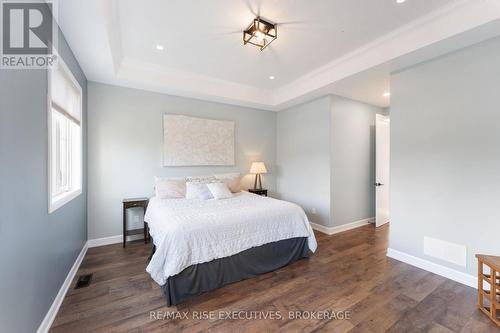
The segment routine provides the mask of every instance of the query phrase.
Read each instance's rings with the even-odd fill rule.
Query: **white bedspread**
[[[168,277],[179,273],[189,266],[233,255],[250,248],[281,240],[298,237],[308,237],[308,245],[310,250],[314,252],[317,246],[315,238],[307,217],[301,207],[289,202],[263,197],[246,192],[242,192],[229,199],[217,200],[160,199],[152,198],[149,203],[145,218],[149,225],[151,234],[157,248],[146,270],[158,284],[164,285]]]

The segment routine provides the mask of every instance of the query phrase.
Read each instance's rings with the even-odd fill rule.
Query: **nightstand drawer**
[[[125,202],[124,204],[125,208],[142,207],[144,206],[144,203],[140,202],[131,202],[129,203]]]

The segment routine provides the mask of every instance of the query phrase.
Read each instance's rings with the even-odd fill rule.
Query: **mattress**
[[[169,277],[174,276],[190,266],[234,255],[248,249],[277,241],[294,238],[306,237],[309,251],[314,252],[318,246],[306,215],[301,207],[293,203],[257,195],[246,192],[241,192],[228,199],[218,200],[172,199],[161,199],[154,197],[150,200],[145,216],[145,220],[149,226],[156,250],[146,270],[157,283],[163,286]]]

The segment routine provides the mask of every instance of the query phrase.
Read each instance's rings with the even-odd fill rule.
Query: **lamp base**
[[[261,176],[260,174],[256,174],[254,184],[254,190],[262,190]],[[257,182],[259,183],[259,187],[257,187]]]

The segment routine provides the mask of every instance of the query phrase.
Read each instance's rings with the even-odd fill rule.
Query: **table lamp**
[[[253,162],[250,169],[250,173],[255,175],[254,189],[257,189],[257,181],[258,179],[259,185],[259,189],[262,189],[261,176],[259,175],[267,173],[267,170],[265,164],[262,162]]]

